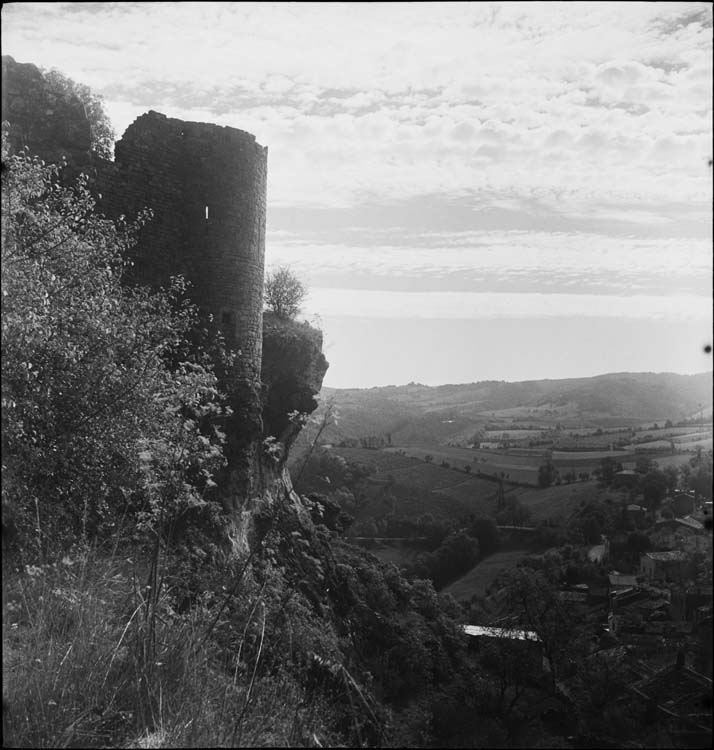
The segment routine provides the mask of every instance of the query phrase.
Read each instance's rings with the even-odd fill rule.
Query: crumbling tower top
[[[172,275],[183,274],[192,284],[191,297],[202,310],[211,314],[231,345],[240,350],[241,371],[246,378],[256,383],[260,381],[266,205],[267,151],[248,132],[212,124],[182,121],[151,111],[136,119],[115,146],[115,162],[100,169],[99,186],[105,198],[101,207],[110,215],[135,214],[146,206],[153,210],[154,218],[141,231],[135,259],[135,276],[144,283],[166,284]]]

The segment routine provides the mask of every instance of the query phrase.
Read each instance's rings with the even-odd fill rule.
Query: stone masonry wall
[[[203,123],[185,122],[151,111],[136,119],[115,147],[115,162],[103,162],[97,171],[97,187],[102,196],[100,208],[113,218],[123,214],[132,217],[146,206],[152,209],[155,217],[141,231],[135,254],[134,275],[144,283],[165,284],[171,275],[183,274],[193,285],[189,295],[203,311],[211,314],[231,345],[242,352],[239,358],[242,376],[257,384],[260,380],[266,201],[267,149],[259,145],[251,134],[232,128]]]

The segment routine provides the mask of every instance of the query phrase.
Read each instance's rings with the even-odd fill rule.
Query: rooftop
[[[675,550],[668,550],[670,551],[656,552],[650,552],[645,554],[645,556],[653,560],[662,562],[673,561],[685,561],[689,559],[687,554],[683,552]]]
[[[621,574],[617,573],[609,573],[608,579],[611,586],[617,586],[636,587],[638,584],[636,575]]]
[[[475,637],[483,637],[502,638],[514,640],[519,640],[540,641],[539,637],[535,632],[509,628],[501,628],[488,626],[474,625],[464,625],[463,630],[467,635]]]
[[[675,527],[682,527],[683,526],[696,532],[705,530],[703,524],[691,516],[686,516],[684,517],[679,517],[660,520],[656,522],[656,528],[660,528],[668,526]]]

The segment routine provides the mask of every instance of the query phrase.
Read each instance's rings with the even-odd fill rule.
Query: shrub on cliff
[[[91,148],[100,156],[111,160],[113,155],[115,134],[108,116],[104,111],[102,97],[91,90],[87,85],[78,83],[66,76],[58,70],[54,69],[42,72],[47,85],[49,96],[62,97],[80,100],[90,125]]]
[[[210,497],[212,472],[222,463],[221,436],[210,428],[204,433],[199,425],[221,409],[215,376],[205,364],[183,360],[171,367],[167,363],[195,322],[195,309],[177,301],[185,288],[177,278],[170,289],[156,293],[121,284],[125,251],[132,242],[137,225],[115,225],[96,213],[94,203],[82,179],[71,189],[57,183],[54,169],[26,155],[10,156],[3,141],[2,214],[2,338],[3,517],[18,528],[18,548],[30,557],[56,550],[77,540],[114,535],[121,516],[132,522],[132,531],[144,527],[153,538]]]
[[[300,306],[307,294],[307,290],[299,279],[288,267],[283,266],[266,275],[264,290],[264,299],[268,309],[276,313],[279,317],[293,319],[300,310]]]

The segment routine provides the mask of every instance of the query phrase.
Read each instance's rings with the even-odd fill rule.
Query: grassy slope
[[[599,486],[594,480],[583,483],[579,482],[544,488],[515,488],[511,493],[525,507],[530,511],[534,522],[543,521],[550,519],[566,519],[575,512],[580,504],[592,500],[602,500],[606,497],[612,497],[616,495],[613,491]]]
[[[405,457],[393,452],[350,448],[333,448],[334,452],[350,461],[372,467],[375,471],[361,487],[365,499],[357,515],[357,520],[372,517],[380,517],[392,511],[399,515],[415,517],[428,513],[438,516],[457,519],[470,514],[482,517],[491,517],[495,511],[496,486],[494,482],[412,457]]]
[[[507,569],[515,569],[516,565],[528,552],[524,549],[515,549],[492,554],[480,562],[466,574],[443,589],[441,593],[448,593],[461,601],[469,601],[473,595],[484,596],[488,587],[500,572]]]

